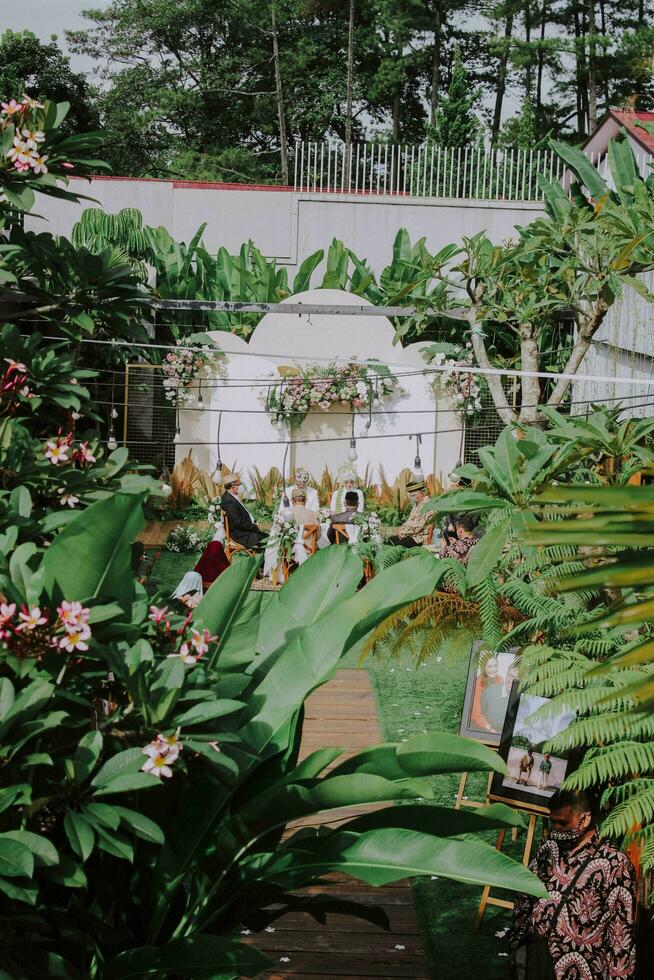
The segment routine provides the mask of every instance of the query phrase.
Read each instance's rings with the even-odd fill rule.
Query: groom
[[[227,473],[223,480],[224,492],[221,498],[221,509],[226,513],[229,524],[229,536],[237,543],[249,549],[258,549],[265,535],[253,520],[251,515],[244,505],[240,502],[241,482],[237,473]]]

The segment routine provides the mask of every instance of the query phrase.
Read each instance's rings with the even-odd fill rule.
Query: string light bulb
[[[422,439],[421,434],[416,434],[415,438],[416,440],[416,453],[414,461],[414,478],[417,480],[424,480],[424,474],[422,470],[422,463],[420,455],[420,447]]]
[[[350,448],[348,454],[348,459],[354,463],[358,461],[358,456],[356,446],[356,439],[352,438],[350,441]]]
[[[113,424],[112,423],[109,430],[107,442],[107,447],[111,452],[118,448],[118,444],[116,440],[115,435]]]
[[[112,405],[111,412],[111,418],[115,420],[116,419],[118,418],[118,413],[117,409],[113,406]]]

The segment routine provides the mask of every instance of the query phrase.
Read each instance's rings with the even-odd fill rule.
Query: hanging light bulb
[[[352,438],[350,441],[350,448],[348,454],[348,459],[354,463],[358,460],[358,456],[356,446],[356,439]]]
[[[118,444],[116,440],[115,435],[114,429],[112,424],[109,430],[107,442],[107,447],[111,452],[118,448]]]
[[[217,461],[212,476],[213,481],[216,483],[220,483],[222,479],[222,467],[220,443],[220,435],[222,416],[222,411],[220,411],[218,417],[216,439],[216,445]]]
[[[116,408],[112,406],[111,411],[111,418],[113,419],[117,419],[118,417],[118,412]]]
[[[166,498],[170,497],[172,493],[172,487],[168,484],[164,482],[161,488],[162,495]]]
[[[420,446],[422,437],[420,433],[415,436],[416,440],[416,453],[414,461],[414,476],[416,480],[424,480],[424,475],[422,469],[422,464],[420,454]]]
[[[179,426],[178,426],[175,432],[175,434],[173,438],[173,443],[178,445],[181,439],[181,434]]]

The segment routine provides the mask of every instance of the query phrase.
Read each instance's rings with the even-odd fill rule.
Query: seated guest
[[[222,527],[207,545],[196,565],[194,571],[200,574],[204,591],[208,589],[218,576],[229,567],[230,563],[226,555],[222,542],[223,534],[221,534]]]
[[[362,513],[364,509],[364,495],[362,491],[356,488],[356,476],[353,472],[349,471],[343,474],[340,481],[340,485],[334,492],[331,497],[330,506],[330,513],[337,513],[345,511],[345,496],[347,492],[356,492],[358,499],[358,504],[357,508],[358,512]]]
[[[297,488],[293,490],[291,497],[291,505],[287,512],[283,510],[284,517],[288,512],[290,517],[299,525],[318,525],[320,521],[319,514],[314,510],[307,508],[307,492],[303,489]]]
[[[302,469],[297,469],[295,475],[295,483],[286,489],[286,495],[290,501],[295,490],[303,490],[306,495],[305,503],[309,510],[318,511],[319,507],[319,501],[317,489],[308,486],[310,477],[309,473]],[[279,510],[280,514],[285,509],[284,498],[283,494],[280,501]]]
[[[430,526],[433,520],[433,515],[428,512],[423,512],[423,507],[428,498],[426,485],[421,479],[407,484],[407,492],[413,506],[408,518],[400,528],[398,534],[389,538],[389,543],[409,548],[421,546],[426,543],[430,534]]]
[[[241,481],[237,473],[227,473],[223,479],[224,491],[220,502],[221,508],[227,516],[229,524],[229,534],[231,539],[237,543],[249,549],[258,549],[265,535],[258,526],[247,509],[239,499],[241,491]]]
[[[359,498],[355,490],[346,491],[344,500],[345,508],[344,512],[332,514],[330,521],[330,525],[327,531],[327,538],[332,545],[336,542],[336,532],[333,525],[346,525],[350,523],[353,517],[358,511]]]
[[[454,523],[455,535],[449,534],[444,538],[439,550],[439,558],[450,557],[467,566],[472,548],[477,544],[478,539],[475,533],[475,529],[477,525],[477,519],[469,514],[461,514],[453,518]]]

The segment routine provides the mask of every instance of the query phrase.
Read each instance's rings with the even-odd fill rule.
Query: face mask
[[[550,839],[556,842],[560,851],[564,853],[572,849],[581,839],[586,831],[578,829],[558,830],[559,831],[552,830],[550,833]]]

